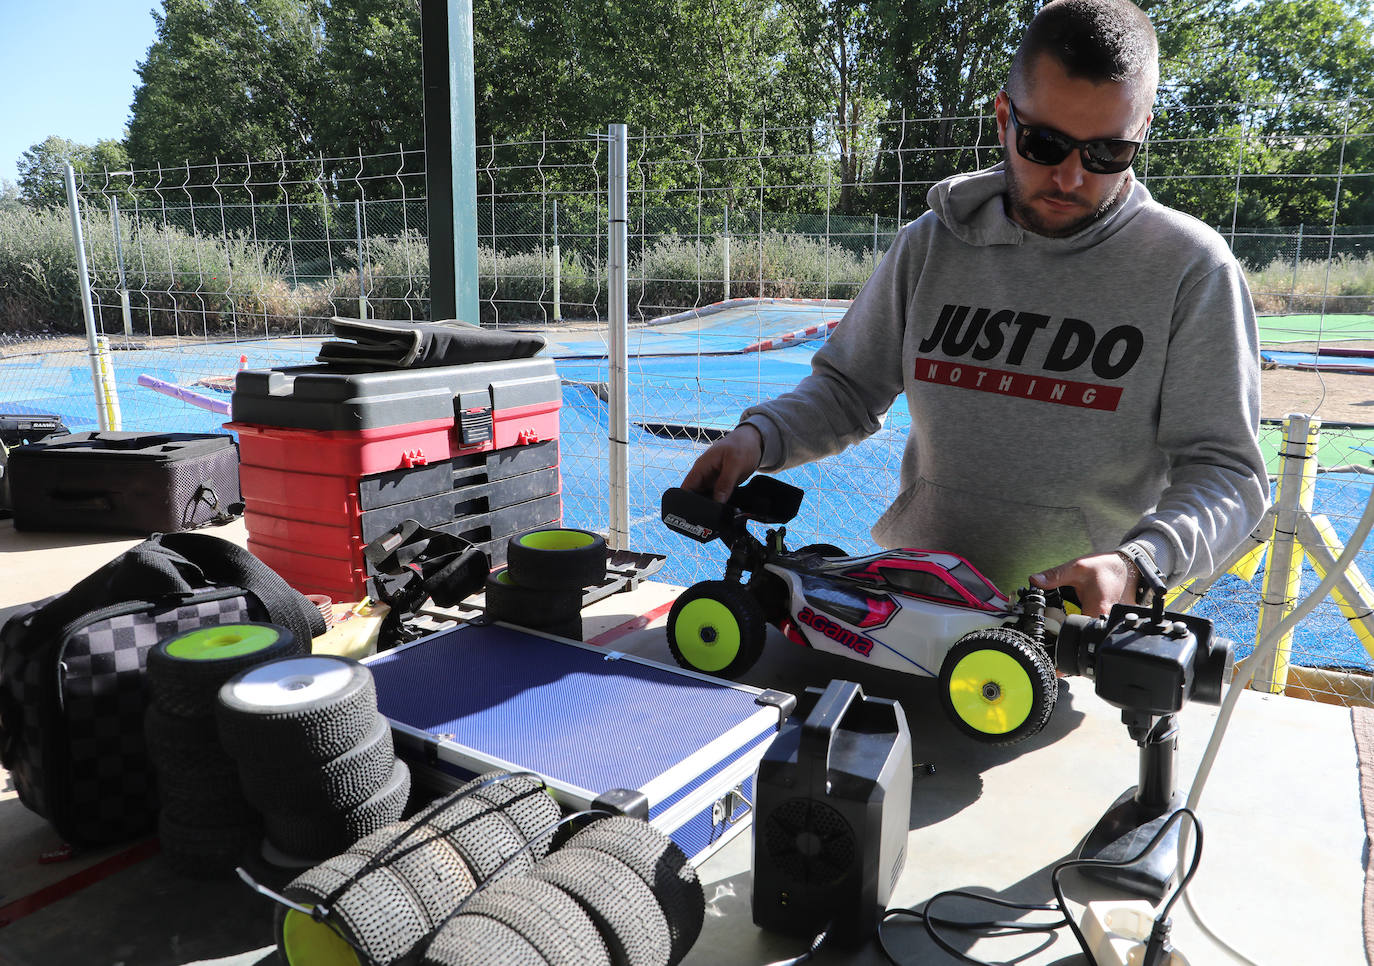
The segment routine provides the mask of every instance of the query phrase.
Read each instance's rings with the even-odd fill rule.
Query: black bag
[[[330,365],[367,366],[375,369],[447,366],[527,358],[535,355],[546,346],[546,340],[538,334],[497,331],[454,320],[418,323],[375,319],[361,320],[336,317],[331,320],[336,339],[322,344],[317,361]]]
[[[241,511],[238,448],[227,434],[107,432],[83,432],[56,436],[12,448],[8,457],[10,502],[16,530],[80,530],[142,533],[178,531],[227,522]]]
[[[153,829],[158,805],[154,776],[144,745],[143,719],[147,701],[144,680],[147,652],[162,639],[207,625],[266,620],[287,627],[302,642],[324,632],[323,617],[316,607],[245,549],[207,533],[158,534],[127,551],[62,594],[0,613],[0,761],[9,771],[23,805],[49,820],[67,841],[76,845],[108,844],[137,837]]]

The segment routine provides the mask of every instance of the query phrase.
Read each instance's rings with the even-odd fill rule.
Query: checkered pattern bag
[[[144,675],[147,654],[160,640],[208,625],[268,620],[289,627],[302,641],[324,631],[319,611],[243,548],[204,534],[158,535],[123,554],[62,595],[23,606],[10,613],[0,629],[0,761],[9,770],[23,805],[48,819],[67,841],[82,846],[124,841],[152,831],[158,805],[154,776],[143,740],[143,717],[147,702]]]

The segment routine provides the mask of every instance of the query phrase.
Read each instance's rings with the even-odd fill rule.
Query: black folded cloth
[[[403,368],[445,366],[526,358],[536,354],[547,345],[543,336],[496,331],[454,320],[421,323],[384,320],[363,320],[335,317],[331,319],[336,339],[323,344],[316,358],[320,363],[379,368]]]

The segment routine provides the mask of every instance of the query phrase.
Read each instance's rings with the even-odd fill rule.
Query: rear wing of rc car
[[[796,516],[805,492],[770,476],[755,476],[748,482],[735,488],[726,503],[720,503],[709,497],[677,487],[666,490],[661,498],[661,519],[671,529],[704,544],[745,525],[747,519],[769,524],[785,524]]]

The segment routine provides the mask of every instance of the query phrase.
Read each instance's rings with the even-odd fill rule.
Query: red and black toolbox
[[[225,425],[238,434],[249,549],[301,592],[326,594],[336,600],[356,600],[370,592],[363,546],[406,519],[465,538],[484,550],[496,565],[502,564],[508,535],[561,521],[558,444],[561,385],[551,357],[537,357],[466,365],[375,371],[316,365],[238,372],[232,400],[233,421]]]
[[[204,524],[228,514],[240,497],[238,453],[232,438],[226,434],[107,432],[59,434],[10,449],[7,470],[15,529],[24,530],[80,530],[143,533],[179,531]]]

